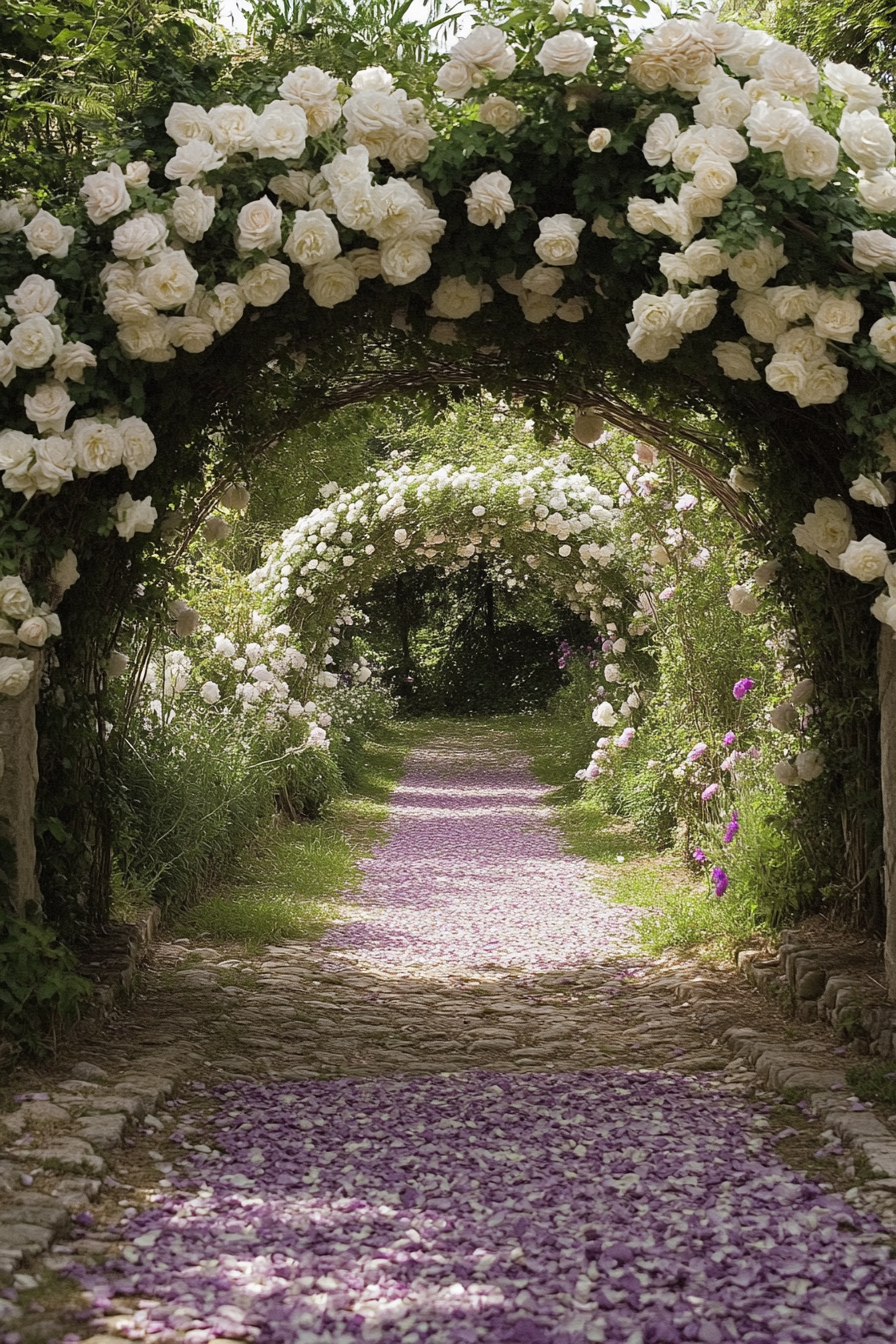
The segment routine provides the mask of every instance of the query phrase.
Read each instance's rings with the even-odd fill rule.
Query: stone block
[[[0,1223],[24,1222],[46,1227],[55,1232],[63,1230],[68,1226],[69,1214],[61,1200],[41,1192],[29,1190],[21,1190],[14,1198],[0,1207]]]
[[[96,1154],[90,1144],[81,1138],[68,1137],[45,1143],[42,1147],[29,1149],[27,1154],[29,1162],[64,1171],[85,1171],[95,1175],[102,1175],[105,1170],[105,1161]]]
[[[858,988],[856,980],[852,977],[845,975],[833,975],[828,977],[824,992],[822,996],[822,1002],[826,1009],[833,1009],[836,1005],[838,993],[845,988],[850,988],[854,990]]]
[[[810,1022],[818,1019],[818,1007],[817,1000],[813,998],[811,999],[797,999],[795,1009],[795,1015],[797,1020],[801,1022]]]
[[[823,967],[806,959],[797,961],[795,967],[795,974],[794,985],[797,998],[801,1000],[816,1000],[822,996],[824,992],[827,978]]]
[[[127,1123],[127,1116],[120,1112],[84,1116],[78,1123],[77,1136],[89,1142],[93,1147],[102,1151],[120,1146]]]
[[[34,1223],[16,1222],[0,1223],[0,1254],[10,1252],[18,1252],[22,1255],[32,1255],[47,1249],[52,1241],[52,1233],[47,1229]]]
[[[886,1140],[862,1140],[861,1149],[876,1175],[891,1178],[896,1178],[896,1139],[891,1138]]]
[[[70,1070],[72,1078],[77,1079],[97,1082],[108,1079],[109,1075],[104,1069],[91,1062],[85,1061],[81,1061],[74,1064]]]

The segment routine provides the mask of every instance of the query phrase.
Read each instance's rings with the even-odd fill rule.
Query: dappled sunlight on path
[[[589,881],[587,861],[564,852],[544,804],[545,789],[537,783],[525,758],[494,730],[485,734],[470,729],[462,742],[458,735],[435,740],[411,753],[404,779],[392,796],[392,834],[364,864],[364,883],[352,922],[329,937],[328,948],[351,951],[360,962],[377,966],[457,973],[489,967],[536,972],[634,952],[633,922],[641,912],[599,898]]]

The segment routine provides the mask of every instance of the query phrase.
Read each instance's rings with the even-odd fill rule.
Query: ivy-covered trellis
[[[502,5],[406,90],[385,70],[232,62],[202,97],[147,117],[125,147],[86,176],[77,198],[20,196],[0,205],[0,292],[7,295],[0,359],[4,566],[1,689],[12,701],[31,684],[23,653],[45,647],[39,835],[44,884],[56,903],[101,899],[115,800],[104,792],[104,670],[123,611],[162,611],[176,528],[192,525],[281,433],[349,401],[409,390],[443,398],[472,387],[525,398],[544,440],[579,406],[652,440],[702,477],[753,541],[782,562],[778,583],[802,641],[803,666],[819,685],[818,744],[827,759],[815,824],[843,828],[843,890],[872,923],[884,897],[876,671],[879,632],[888,668],[896,606],[886,527],[894,495],[896,320],[889,276],[896,273],[896,240],[885,228],[896,207],[895,147],[874,81],[846,64],[824,67],[761,31],[704,16],[664,22],[633,44],[612,23],[619,10],[587,0],[567,17]],[[896,918],[890,918],[891,958],[896,975]]]

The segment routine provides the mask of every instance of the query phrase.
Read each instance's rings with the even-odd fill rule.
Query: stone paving
[[[705,1123],[707,1099],[747,1137],[731,1140],[731,1166],[760,1157],[773,1184],[789,1190],[786,1162],[811,1172],[811,1199],[845,1194],[837,1209],[849,1255],[887,1255],[896,1215],[896,1118],[854,1101],[844,1086],[842,1049],[824,1028],[789,1025],[728,969],[641,957],[626,930],[624,906],[595,909],[584,861],[549,852],[558,843],[539,808],[539,790],[501,739],[475,737],[436,745],[414,757],[395,800],[393,833],[367,866],[368,881],[356,905],[321,944],[286,943],[252,958],[186,940],[161,944],[133,1006],[51,1066],[19,1072],[0,1126],[0,1302],[0,1344],[152,1337],[204,1344],[213,1339],[281,1339],[270,1318],[255,1325],[234,1285],[206,1312],[167,1301],[152,1259],[184,1200],[212,1197],[222,1170],[231,1173],[231,1197],[257,1204],[259,1173],[277,1166],[269,1137],[232,1137],[222,1107],[245,1108],[247,1133],[291,1098],[312,1133],[337,1088],[397,1087],[408,1115],[426,1094],[453,1098],[459,1115],[469,1096],[517,1076],[537,1107],[624,1079],[637,1096],[651,1077]],[[520,1236],[519,1255],[502,1242],[480,1248],[479,1266],[508,1255],[506,1275],[490,1285],[503,1298],[474,1297],[465,1317],[423,1318],[420,1295],[369,1308],[361,1290],[354,1314],[339,1316],[335,1305],[348,1290],[337,1273],[294,1279],[287,1336],[291,1340],[414,1339],[629,1340],[633,1344],[692,1338],[718,1344],[732,1336],[723,1313],[667,1325],[619,1324],[627,1308],[587,1287],[621,1266],[586,1257],[566,1287],[539,1287],[535,1249]],[[552,950],[537,912],[522,910],[511,960],[491,938],[510,909],[492,889],[493,920],[466,925],[463,912],[478,892],[453,878],[474,868],[487,895],[489,865],[462,836],[471,835],[463,771],[473,772],[479,847],[502,850],[507,902],[542,897],[586,912],[591,945],[572,916],[560,920],[562,935]],[[834,1312],[792,1336],[785,1317],[769,1339],[892,1338],[893,1305],[855,1336]],[[430,825],[427,880],[415,885],[408,870],[412,830]],[[607,1104],[597,1099],[580,1121],[587,1150]],[[423,903],[427,935],[414,950],[402,934]],[[388,872],[404,874],[398,902],[380,884]],[[434,770],[442,797],[420,799]],[[513,872],[513,826],[525,879]],[[782,1300],[799,1302],[808,1289],[789,1285]],[[286,1179],[289,1126],[278,1137]],[[340,1092],[351,1114],[361,1092]],[[445,1246],[425,1243],[437,1267]],[[562,1209],[574,1198],[543,1192]],[[513,1264],[521,1284],[507,1297]],[[261,1255],[265,1237],[255,1228],[253,1246]]]

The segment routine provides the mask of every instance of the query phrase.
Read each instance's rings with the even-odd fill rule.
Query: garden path
[[[365,882],[346,918],[319,944],[285,943],[255,961],[188,944],[168,944],[130,1017],[48,1085],[48,1097],[24,1102],[17,1161],[34,1161],[36,1189],[63,1191],[80,1219],[74,1236],[56,1244],[0,1309],[0,1344],[148,1337],[194,1344],[257,1339],[259,1344],[471,1342],[669,1344],[795,1344],[799,1341],[891,1341],[896,1303],[896,1267],[880,1225],[781,1160],[780,1149],[803,1155],[819,1144],[807,1117],[756,1087],[756,1078],[719,1048],[724,1026],[744,1021],[746,991],[720,972],[700,975],[644,958],[635,947],[632,912],[594,891],[585,862],[563,852],[528,764],[499,732],[460,729],[414,750],[393,800],[391,832],[365,865]],[[93,1148],[97,1169],[60,1178],[43,1154],[72,1123]],[[122,1097],[134,1098],[141,1131],[122,1141]],[[82,1296],[76,1301],[54,1276],[77,1275]]]

